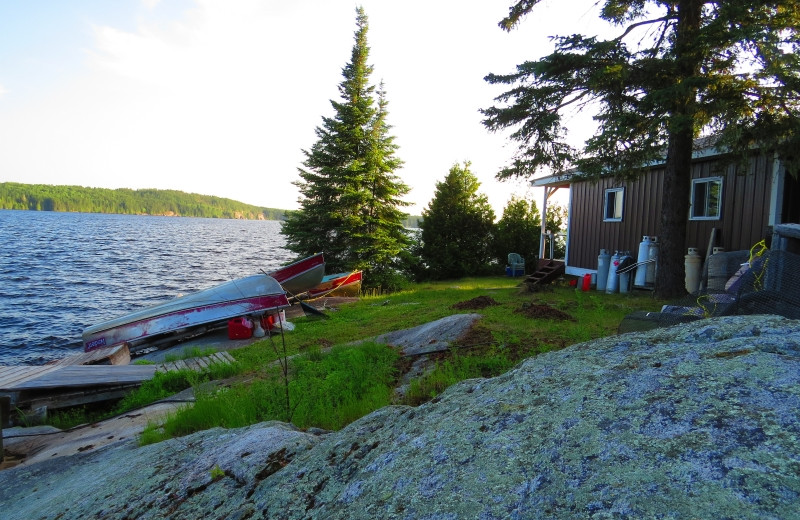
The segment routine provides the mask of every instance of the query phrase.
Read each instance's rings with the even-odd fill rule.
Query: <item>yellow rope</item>
[[[753,269],[754,261],[763,256],[768,249],[765,240],[762,240],[755,244],[750,250],[749,264],[754,276],[753,288],[757,291],[762,290],[762,279],[768,259],[765,259],[761,264],[758,271]]]
[[[753,289],[757,291],[761,290],[762,279],[768,260],[768,258],[761,263],[758,270],[753,268],[754,262],[763,256],[768,250],[765,240],[762,240],[750,247],[748,263],[754,276]],[[703,311],[704,317],[711,317],[716,310],[717,306],[717,302],[713,301],[709,294],[704,294],[697,297],[697,304]]]

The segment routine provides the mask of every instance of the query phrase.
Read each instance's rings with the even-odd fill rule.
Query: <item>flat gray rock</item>
[[[468,331],[476,321],[482,317],[481,314],[456,314],[412,328],[383,334],[373,338],[375,342],[391,345],[400,349],[403,355],[417,355],[446,350],[455,341]]]

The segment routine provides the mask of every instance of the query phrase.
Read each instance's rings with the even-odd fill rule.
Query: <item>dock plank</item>
[[[59,367],[51,365],[33,366],[23,365],[21,366],[0,366],[0,389],[9,390],[51,372],[58,370]]]
[[[7,389],[23,390],[46,389],[64,387],[99,386],[138,383],[151,379],[155,373],[156,367],[152,365],[69,365],[51,367],[46,371],[40,373],[37,377],[29,378],[16,383]],[[0,389],[5,389],[1,385]]]
[[[223,356],[219,353],[215,353],[209,356],[208,355],[208,359],[209,363],[218,364],[228,364],[228,362],[224,356]]]

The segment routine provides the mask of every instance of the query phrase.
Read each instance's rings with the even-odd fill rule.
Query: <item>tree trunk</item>
[[[684,282],[684,253],[689,205],[692,155],[694,134],[694,121],[696,113],[696,91],[688,81],[699,73],[702,55],[696,36],[700,29],[702,6],[702,0],[679,0],[677,8],[678,19],[675,38],[676,82],[674,106],[669,118],[669,137],[664,178],[662,212],[660,223],[660,244],[656,282],[656,295],[661,298],[675,298],[686,294]]]
[[[684,259],[686,239],[686,228],[689,205],[693,134],[690,128],[688,131],[670,134],[664,178],[661,217],[660,221],[659,252],[656,283],[656,295],[660,298],[675,298],[686,294],[684,280]]]

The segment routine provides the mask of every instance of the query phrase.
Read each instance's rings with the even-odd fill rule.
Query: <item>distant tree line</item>
[[[74,186],[28,184],[7,182],[0,184],[0,209],[67,212],[104,213],[146,215],[167,215],[210,218],[283,220],[287,212],[286,210],[253,206],[230,199],[171,190],[141,189],[142,190],[93,188]]]

